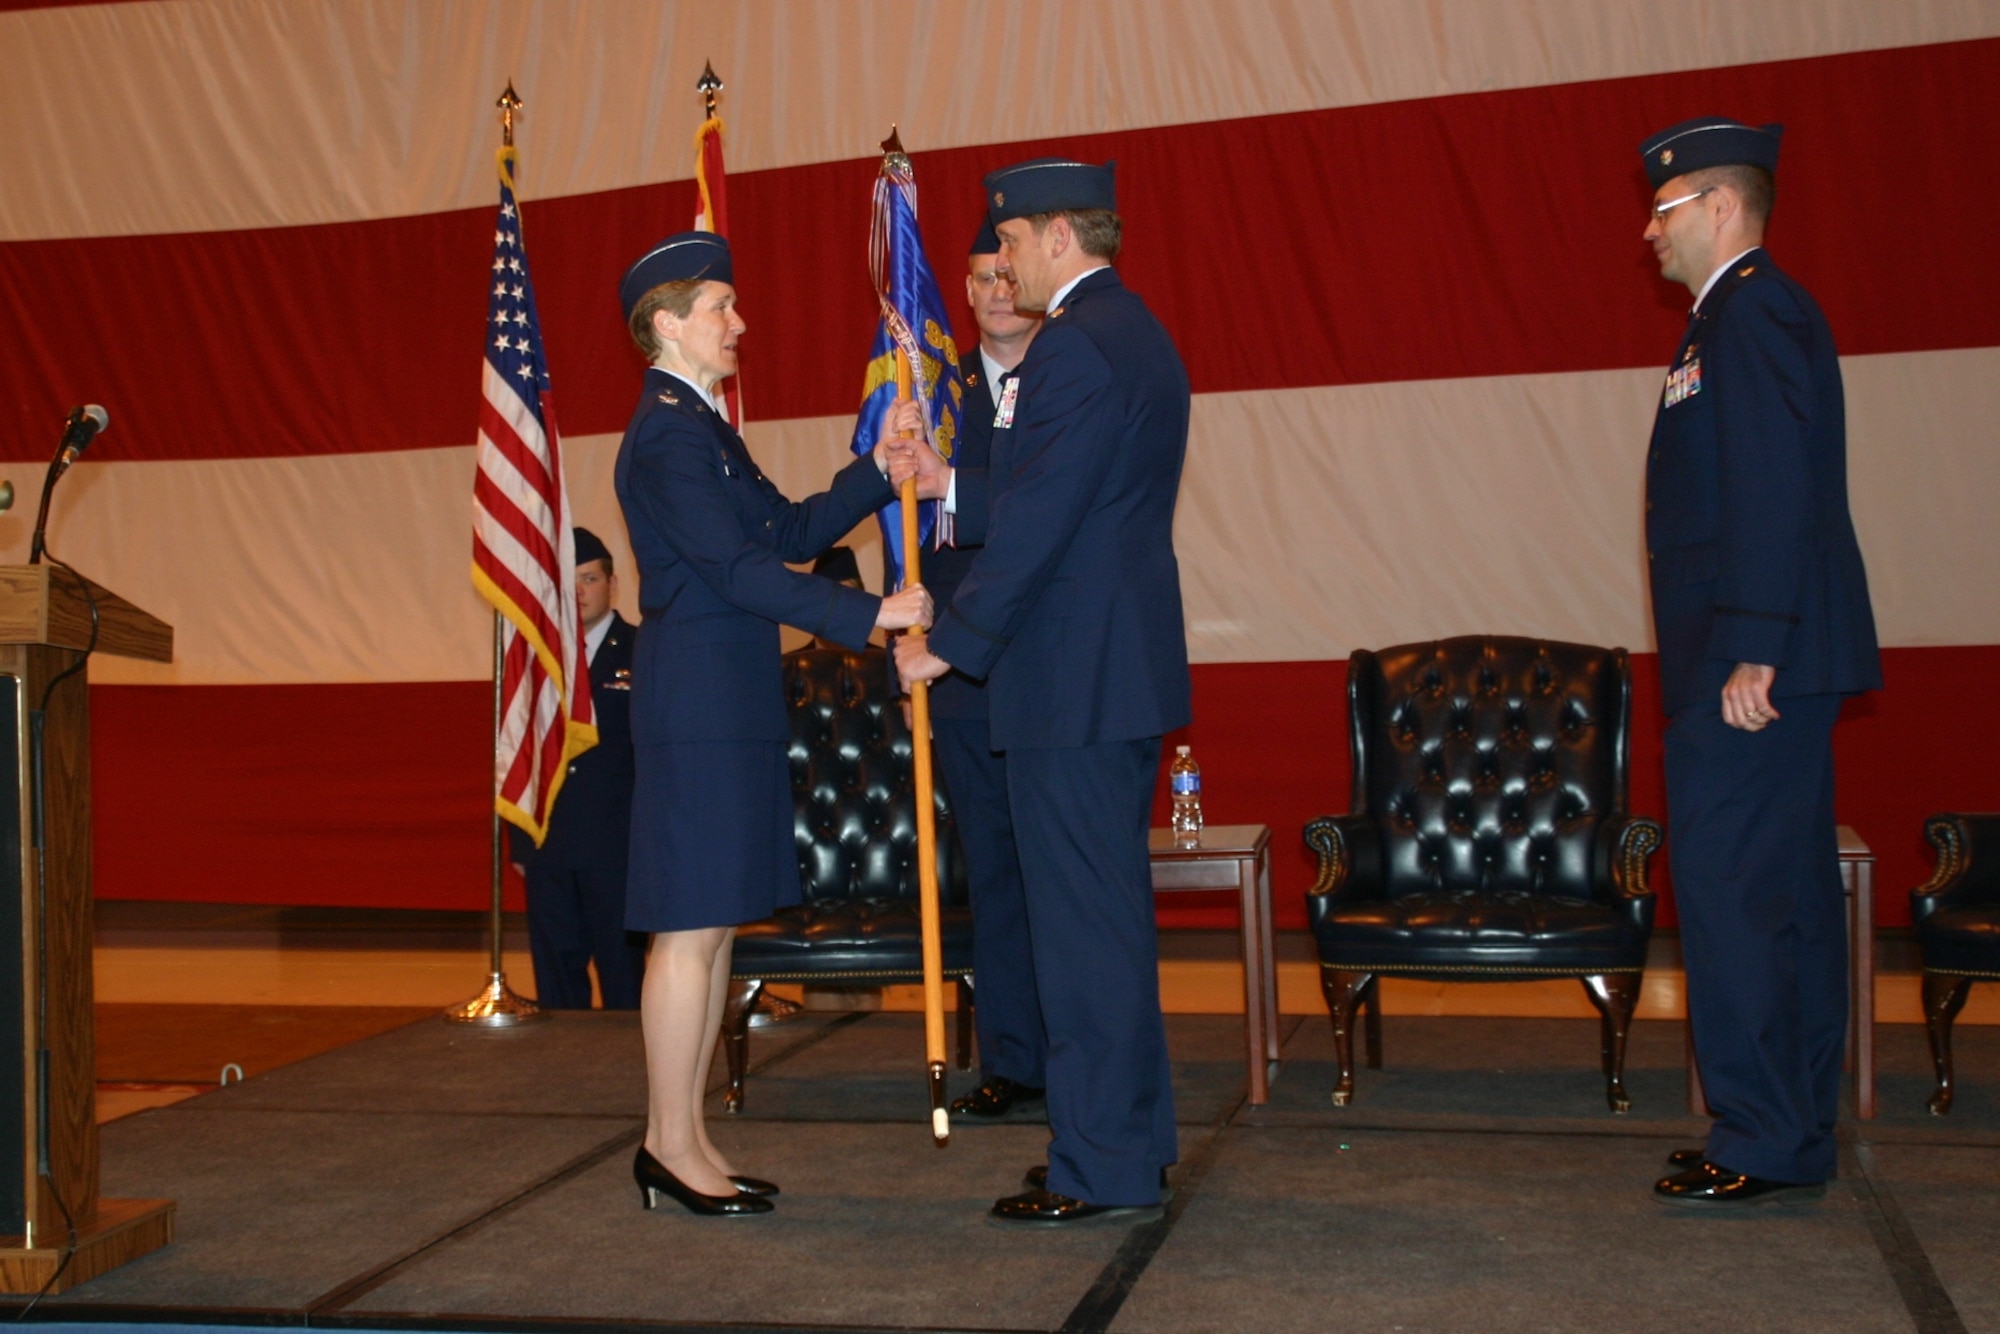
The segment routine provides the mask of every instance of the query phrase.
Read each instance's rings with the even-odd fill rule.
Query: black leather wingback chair
[[[1627,1034],[1639,992],[1656,899],[1647,882],[1648,859],[1662,840],[1657,822],[1626,814],[1630,676],[1626,651],[1521,638],[1477,635],[1352,654],[1348,686],[1353,776],[1351,814],[1310,821],[1304,835],[1320,862],[1307,902],[1333,1023],[1339,1074],[1332,1101],[1347,1106],[1354,1090],[1353,1026],[1358,1005],[1367,1004],[1369,1065],[1380,1065],[1374,991],[1380,974],[1459,982],[1578,977],[1601,1016],[1601,1062],[1613,1111],[1630,1110],[1622,1078]]]
[[[2000,814],[1946,814],[1935,815],[1926,824],[1926,836],[1938,854],[1931,880],[1911,892],[1912,915],[1922,968],[1922,999],[1937,1083],[1926,1105],[1936,1116],[1948,1113],[1955,1093],[1950,1031],[1974,980],[2000,980]]]
[[[742,1110],[750,1013],[766,982],[917,984],[922,976],[912,739],[898,706],[885,651],[875,647],[858,654],[837,648],[806,648],[785,655],[784,680],[790,724],[789,754],[803,904],[739,929],[734,945],[731,990],[724,1018],[724,1042],[730,1080],[724,1103],[730,1113]],[[964,861],[948,805],[939,787],[936,806],[944,972],[957,983],[958,1065],[968,1069],[970,1057],[972,934]]]

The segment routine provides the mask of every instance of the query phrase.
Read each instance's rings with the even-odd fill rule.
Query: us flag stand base
[[[546,1014],[536,1003],[514,993],[501,972],[494,972],[484,990],[476,997],[444,1011],[444,1017],[451,1022],[476,1025],[491,1028],[512,1027],[545,1018]]]
[[[546,1018],[546,1013],[533,1001],[520,996],[508,986],[504,972],[502,899],[504,842],[504,828],[496,805],[491,821],[490,971],[486,987],[474,997],[442,1012],[446,1021],[494,1029],[511,1028]],[[504,666],[503,621],[496,611],[494,635],[494,705],[496,745],[504,706],[503,691]]]

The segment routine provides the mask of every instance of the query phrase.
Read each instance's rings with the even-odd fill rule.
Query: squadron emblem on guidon
[[[1011,428],[1015,413],[1017,392],[1019,383],[1018,377],[1007,380],[998,404],[993,424],[995,429],[1006,429]]]

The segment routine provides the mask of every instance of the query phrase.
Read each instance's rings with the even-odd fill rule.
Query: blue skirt
[[[779,908],[800,903],[801,887],[787,749],[783,741],[687,741],[635,746],[636,775],[632,814],[625,927],[647,933],[738,925],[767,918]]]

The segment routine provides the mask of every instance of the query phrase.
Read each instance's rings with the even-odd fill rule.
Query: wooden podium
[[[174,1202],[167,1200],[120,1200],[99,1198],[99,1139],[95,1116],[92,853],[87,678],[78,668],[86,650],[158,661],[172,659],[172,627],[64,568],[0,565],[0,843],[0,1292],[34,1293],[56,1276],[51,1292],[60,1292],[172,1241]],[[63,1265],[74,1226],[75,1251]]]

